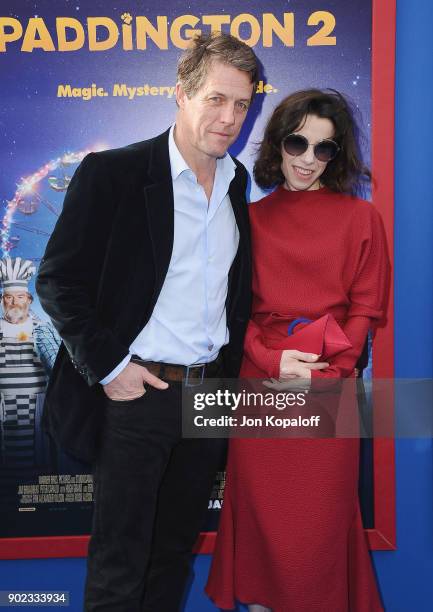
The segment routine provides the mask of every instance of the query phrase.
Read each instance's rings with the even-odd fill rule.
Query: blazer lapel
[[[236,304],[237,298],[241,291],[241,286],[244,281],[249,283],[251,271],[251,254],[249,220],[246,201],[245,184],[241,176],[241,172],[237,166],[235,176],[230,185],[229,192],[230,199],[239,231],[239,244],[237,253],[232,265],[229,273],[227,299],[226,304],[228,320]]]
[[[153,303],[155,303],[161,290],[169,265],[173,248],[174,232],[174,199],[168,145],[168,138],[169,130],[153,140],[149,163],[148,174],[150,181],[144,188],[146,211],[150,232],[154,261],[156,280],[153,295]]]
[[[246,217],[244,208],[246,207],[246,195],[240,175],[240,171],[237,166],[234,179],[232,181],[229,188],[229,195],[240,235],[239,248],[241,249],[244,245],[244,241],[249,238],[249,230],[246,221]]]

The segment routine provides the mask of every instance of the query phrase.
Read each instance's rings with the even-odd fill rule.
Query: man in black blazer
[[[189,571],[190,552],[199,532],[223,448],[220,440],[181,438],[181,398],[183,385],[199,384],[203,377],[238,376],[245,328],[249,317],[251,272],[248,216],[245,195],[248,176],[244,167],[225,152],[238,136],[258,79],[257,61],[251,48],[229,35],[200,36],[181,58],[178,67],[176,125],[158,137],[120,149],[90,154],[84,159],[71,181],[61,214],[40,265],[37,287],[40,300],[63,340],[46,393],[45,422],[60,445],[73,455],[95,463],[95,510],[89,553],[85,609],[125,612],[173,612],[179,609]]]

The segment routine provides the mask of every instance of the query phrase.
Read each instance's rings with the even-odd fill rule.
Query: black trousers
[[[209,496],[216,473],[224,461],[225,441],[208,439],[181,439],[181,383],[171,383],[167,390],[160,391],[148,386],[143,398],[126,402],[116,402],[107,399],[102,448],[95,469],[95,503],[92,535],[89,547],[85,603],[86,612],[100,611],[111,612],[178,612],[190,570],[191,551],[205,518]]]

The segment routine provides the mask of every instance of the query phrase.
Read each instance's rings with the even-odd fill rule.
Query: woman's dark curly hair
[[[320,178],[321,183],[333,191],[354,194],[359,193],[364,183],[371,180],[371,173],[362,161],[359,148],[358,137],[358,128],[351,108],[343,96],[336,90],[328,90],[311,89],[296,92],[286,97],[275,109],[265,129],[264,137],[259,147],[259,154],[254,166],[254,175],[256,183],[263,188],[270,188],[284,183],[285,179],[281,169],[282,158],[281,151],[282,142],[287,135],[301,129],[307,115],[315,115],[321,118],[327,118],[333,123],[335,130],[333,140],[337,142],[340,148],[338,155],[328,163],[325,170]]]

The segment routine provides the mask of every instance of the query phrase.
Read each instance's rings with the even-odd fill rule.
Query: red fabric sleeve
[[[369,329],[374,329],[383,317],[390,267],[386,247],[386,240],[381,219],[375,207],[371,204],[367,209],[366,215],[358,229],[361,239],[358,264],[349,294],[350,304],[347,321],[343,329],[353,347],[329,359],[330,367],[324,370],[312,372],[312,378],[345,377],[350,376],[363,349]]]
[[[245,339],[244,350],[246,355],[257,368],[266,372],[267,376],[274,378],[279,378],[281,357],[283,352],[282,350],[269,349],[269,348],[265,346],[260,328],[251,318],[247,328]]]

